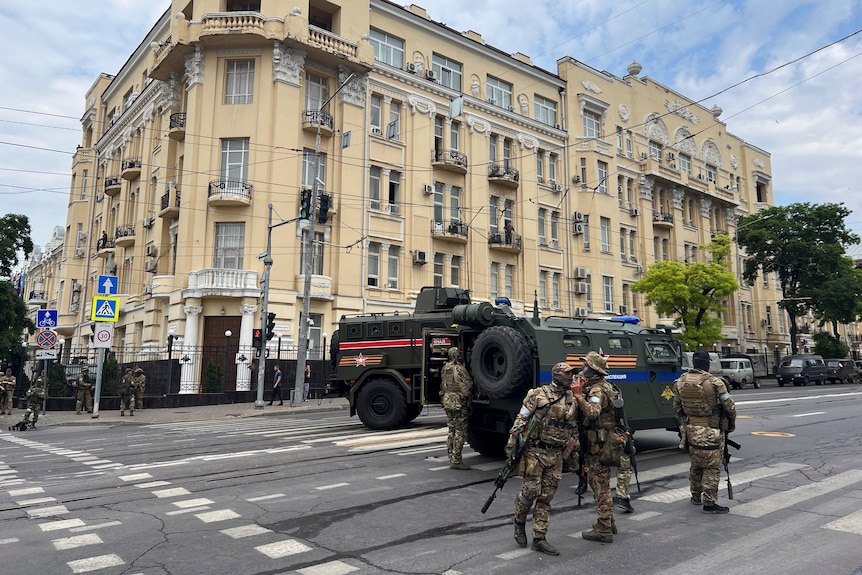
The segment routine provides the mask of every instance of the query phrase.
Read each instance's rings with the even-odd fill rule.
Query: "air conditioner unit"
[[[433,229],[434,233],[442,233],[443,231],[443,223],[441,222],[434,222],[434,226]]]
[[[148,245],[145,250],[146,256],[150,256],[153,257],[157,256],[158,251],[157,247],[152,245]]]
[[[155,259],[148,259],[145,264],[145,271],[148,272],[155,272],[157,269],[157,263]]]
[[[85,242],[87,241],[87,237],[86,233],[80,232],[79,231],[78,237],[78,241],[81,242]]]
[[[584,225],[581,223],[575,223],[573,227],[573,235],[580,235],[584,234],[585,230]]]
[[[408,62],[406,66],[406,70],[411,73],[416,73],[417,69],[415,63],[411,62]]]
[[[143,288],[143,294],[147,295],[151,295],[153,290],[153,288],[152,284],[145,284]]]
[[[513,106],[509,106],[508,109],[509,112],[514,112],[514,108]]]
[[[578,177],[577,175],[572,177],[572,183],[575,184],[581,183],[581,179],[579,175]]]
[[[76,249],[74,253],[74,257],[79,259],[84,257],[85,253],[83,249]]]
[[[432,81],[436,81],[436,74],[433,69],[428,69],[426,72],[426,77],[427,79]]]
[[[646,152],[642,152],[640,156],[642,160],[646,160],[648,158],[648,154]]]
[[[620,305],[622,306],[619,306],[619,315],[627,315],[628,313],[628,307],[624,305]]]
[[[578,279],[584,279],[588,277],[590,272],[588,268],[582,267],[576,267],[575,270],[575,278]]]
[[[74,283],[72,286],[72,292],[80,292],[81,290],[81,284],[79,283]]]
[[[644,273],[644,268],[642,265],[638,265],[637,268],[637,273],[641,274]]]
[[[768,322],[766,319],[762,319],[761,321],[761,325],[764,326],[765,326],[769,323]]]
[[[142,226],[147,229],[152,228],[155,222],[155,218],[145,218],[142,223]]]
[[[587,317],[588,315],[588,309],[586,308],[577,308],[576,311],[576,317]]]
[[[553,185],[555,193],[556,192],[562,192],[563,188],[561,184],[555,184]]]
[[[631,208],[630,213],[633,216],[638,216],[639,214],[640,213],[638,208]]]
[[[381,136],[382,132],[381,128],[372,125],[371,130],[371,134],[374,135]]]
[[[433,185],[425,184],[423,190],[424,194],[429,195],[433,194],[434,192],[434,187]]]
[[[561,124],[558,123],[554,125],[555,129],[561,129]]]
[[[577,211],[573,213],[573,218],[574,222],[583,222],[585,221],[585,217],[583,213],[581,212],[577,212]]]
[[[667,157],[668,160],[674,160],[675,158],[675,154],[671,152],[668,152]]]
[[[426,251],[413,251],[413,260],[414,264],[418,264],[422,265],[426,264],[428,260]]]
[[[576,285],[574,290],[576,294],[586,294],[588,293],[589,285],[587,282],[578,282],[574,284]]]

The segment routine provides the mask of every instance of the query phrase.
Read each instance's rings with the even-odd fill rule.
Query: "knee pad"
[[[526,497],[522,490],[518,494],[518,499],[520,503],[526,506],[528,506],[532,505],[532,500]]]

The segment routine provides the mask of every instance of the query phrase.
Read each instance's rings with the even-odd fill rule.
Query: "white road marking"
[[[297,570],[297,573],[304,575],[345,575],[354,571],[358,571],[359,568],[350,565],[341,561],[334,561],[312,566]],[[447,571],[444,575],[454,575],[454,572]]]
[[[796,414],[792,415],[792,417],[804,417],[823,414],[826,412],[820,411],[818,412],[812,412],[808,413]]]
[[[257,502],[284,497],[287,495],[280,493],[275,494],[256,497],[246,499],[246,501],[251,502]]]
[[[641,521],[653,518],[662,515],[662,513],[655,511],[648,511],[646,512],[641,512],[631,515],[627,516],[628,520],[635,521]]]
[[[180,508],[188,508],[192,507],[205,505],[209,505],[214,503],[212,500],[204,498],[197,498],[195,499],[186,500],[174,502],[172,504]]]
[[[191,513],[195,513],[201,511],[205,511],[211,508],[208,506],[201,506],[197,507],[194,507],[166,512],[166,515],[171,516],[184,514]]]
[[[32,509],[27,511],[28,516],[31,518],[38,518],[47,517],[69,513],[69,510],[63,505],[49,507]]]
[[[749,470],[734,474],[732,481],[738,484],[747,483],[764,478],[778,475],[798,469],[804,468],[809,466],[803,464],[783,463],[778,463],[773,465]],[[691,498],[690,488],[687,486],[681,488],[671,489],[644,496],[639,498],[646,501],[665,503],[670,503]],[[721,481],[719,485],[719,490],[727,489],[725,481]],[[738,507],[734,507],[734,513]]]
[[[380,476],[375,479],[379,480],[384,480],[407,476],[403,473],[398,473],[396,474],[388,475],[384,476]]]
[[[799,401],[823,399],[839,398],[858,395],[862,395],[862,392],[849,392],[845,393],[836,393],[816,395],[806,396],[787,397],[775,399],[747,400],[739,401],[735,401],[735,405],[753,405],[760,404],[781,403],[793,401]]]
[[[7,539],[0,539],[0,545],[7,544],[15,543],[19,541],[19,539],[17,538],[11,538]]]
[[[255,547],[255,549],[271,558],[275,559],[287,556],[307,552],[313,549],[296,540],[290,539]]]
[[[326,490],[331,489],[348,486],[350,485],[350,483],[342,482],[343,483],[339,483],[315,487],[316,490]]]
[[[119,525],[123,524],[119,521],[111,521],[103,523],[79,527],[75,527],[68,530],[71,532],[80,532],[91,531],[97,529],[105,528]]]
[[[75,527],[79,527],[85,525],[84,521],[80,519],[71,519],[67,520],[63,520],[47,523],[43,523],[39,525],[43,532],[53,531],[63,529],[67,529]]]
[[[152,494],[159,498],[175,497],[182,495],[190,495],[190,493],[187,489],[180,487],[175,488],[152,491]]]
[[[499,554],[495,556],[499,559],[507,561],[513,559],[529,554],[534,552],[528,547],[527,548],[519,549]],[[580,536],[580,533],[577,534]]]
[[[17,505],[24,506],[35,505],[45,503],[58,501],[53,497],[43,497],[41,498],[37,498],[33,499],[16,501]]]
[[[854,484],[862,480],[862,470],[849,470],[849,471],[824,479],[818,482],[807,484],[779,493],[774,494],[752,502],[743,504],[732,508],[732,513],[749,517],[757,518],[792,505]]]
[[[40,493],[44,493],[44,489],[40,487],[32,487],[34,488],[29,488],[14,490],[9,490],[8,493],[10,497],[15,497],[27,495],[31,495]]]
[[[206,523],[210,523],[219,521],[223,521],[240,517],[241,515],[229,509],[224,510],[220,510],[197,514],[196,517]]]
[[[67,562],[67,565],[71,568],[73,573],[83,573],[105,569],[109,567],[124,565],[125,563],[117,554],[110,554]]]
[[[272,532],[270,530],[255,524],[251,524],[249,525],[242,526],[221,530],[221,533],[225,534],[235,539],[238,539]]]
[[[52,540],[52,543],[57,551],[71,549],[88,545],[100,544],[103,543],[102,539],[96,534],[88,534],[86,535],[80,535],[71,537]]]
[[[851,514],[823,525],[823,528],[855,534],[862,535],[862,511],[858,511]]]
[[[155,487],[170,485],[171,483],[167,481],[154,481],[152,482],[143,483],[135,485],[136,487],[145,489]],[[148,473],[143,475],[149,475]]]
[[[448,465],[435,467],[428,468],[429,471],[435,471],[446,470],[450,469],[450,466],[447,464]]]

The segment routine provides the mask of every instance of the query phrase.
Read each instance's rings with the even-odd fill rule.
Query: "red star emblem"
[[[363,366],[367,365],[366,364],[366,358],[360,353],[355,359],[356,363],[356,367]]]

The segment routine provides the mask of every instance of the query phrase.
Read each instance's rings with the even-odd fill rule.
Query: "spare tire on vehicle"
[[[509,397],[529,386],[532,381],[533,358],[529,344],[525,336],[513,328],[505,326],[495,326],[484,330],[476,339],[472,349],[470,364],[472,374],[476,387],[488,398],[497,399]]]

